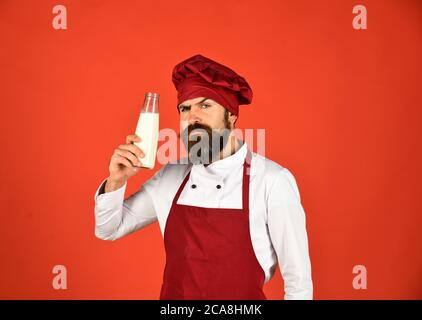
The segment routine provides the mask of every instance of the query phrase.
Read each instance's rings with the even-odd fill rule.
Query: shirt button
[[[191,188],[195,189],[197,187],[196,184],[192,184],[191,187]]]
[[[218,184],[216,187],[217,189],[221,189],[221,185]]]

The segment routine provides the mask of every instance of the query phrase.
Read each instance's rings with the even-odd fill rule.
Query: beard
[[[187,126],[179,135],[187,151],[189,163],[196,164],[202,164],[207,165],[220,158],[221,151],[224,149],[227,144],[231,131],[227,121],[225,121],[225,128],[221,129],[213,129],[209,126],[205,124],[195,123]]]

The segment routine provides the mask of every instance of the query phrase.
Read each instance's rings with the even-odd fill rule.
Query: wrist
[[[126,182],[126,180],[122,179],[114,179],[110,177],[107,180],[105,187],[105,192],[111,192],[120,189]]]

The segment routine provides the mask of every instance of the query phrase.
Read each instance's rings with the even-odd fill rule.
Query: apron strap
[[[186,184],[189,178],[191,170],[190,169],[188,173],[185,177],[176,194],[174,198],[173,199],[173,205],[176,205],[180,195]]]
[[[243,177],[242,190],[242,194],[243,210],[248,210],[249,212],[249,190],[250,174],[251,160],[252,158],[250,150],[248,148],[243,168]]]

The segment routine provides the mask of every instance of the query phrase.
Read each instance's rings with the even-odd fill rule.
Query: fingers
[[[136,156],[140,158],[144,157],[144,153],[143,152],[140,148],[133,144],[124,144],[126,145],[120,145],[118,148],[123,150],[127,150],[131,152]]]
[[[126,138],[126,144],[133,144],[133,142],[140,142],[141,140],[141,138],[135,134],[131,134],[133,135],[128,135]]]
[[[125,166],[131,168],[129,167],[133,167],[132,163],[126,158],[125,157],[118,154],[114,154],[115,159],[117,164],[121,164]]]
[[[123,144],[114,150],[114,155],[117,163],[121,164],[128,167],[141,167],[141,158],[144,157],[144,154],[140,148],[133,144],[135,142],[140,142],[141,138],[135,134],[126,136],[126,144]]]
[[[123,149],[117,148],[114,153],[117,155],[124,157],[131,162],[131,166],[141,166],[141,163],[138,157],[131,152],[127,150]]]

